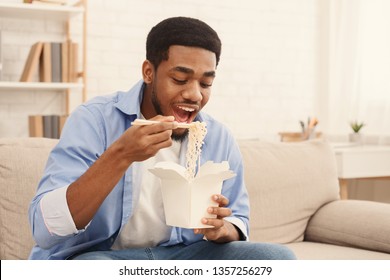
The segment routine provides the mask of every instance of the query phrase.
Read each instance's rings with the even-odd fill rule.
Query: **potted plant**
[[[349,137],[350,142],[361,143],[362,141],[362,136],[360,132],[361,130],[365,125],[365,123],[356,121],[354,121],[350,123],[350,126],[353,131],[354,132],[350,134]]]

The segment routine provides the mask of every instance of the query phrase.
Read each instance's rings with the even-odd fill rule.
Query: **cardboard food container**
[[[209,161],[202,165],[194,179],[190,181],[185,176],[186,169],[181,165],[171,162],[158,162],[153,169],[148,170],[161,179],[161,186],[166,222],[167,225],[185,228],[209,228],[213,226],[201,224],[201,218],[215,218],[216,215],[207,213],[207,208],[211,206],[218,206],[218,204],[211,199],[212,195],[221,193],[223,181],[236,176],[230,169],[227,161],[220,163],[216,163]]]

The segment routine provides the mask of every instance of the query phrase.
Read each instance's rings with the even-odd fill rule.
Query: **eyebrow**
[[[187,74],[194,74],[194,70],[183,66],[177,66],[173,68],[169,71],[176,71],[181,72]],[[203,75],[205,77],[215,77],[216,73],[215,71],[206,71],[208,72],[204,72]]]

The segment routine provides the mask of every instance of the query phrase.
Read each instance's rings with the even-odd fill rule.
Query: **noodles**
[[[203,140],[207,132],[206,126],[205,122],[197,122],[192,123],[189,129],[188,142],[186,157],[186,178],[189,180],[193,180],[195,176],[196,168],[196,161],[200,166],[200,157],[201,149],[203,142]]]

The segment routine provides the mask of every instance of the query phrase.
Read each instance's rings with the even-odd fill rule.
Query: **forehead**
[[[185,67],[196,70],[200,70],[204,72],[214,71],[216,68],[216,57],[215,53],[205,49],[197,47],[190,47],[184,46],[174,45],[169,48],[168,53],[168,59],[169,60],[165,61],[168,67],[179,67],[177,66]]]

